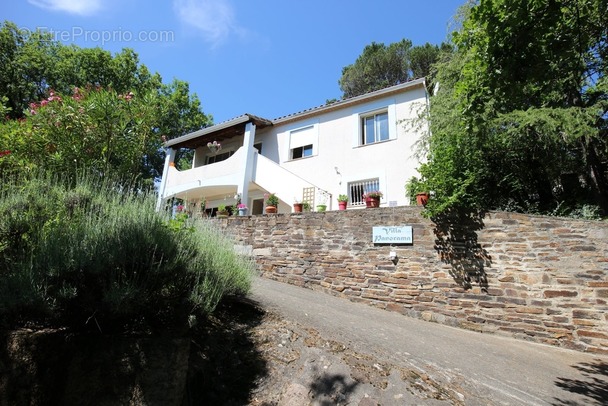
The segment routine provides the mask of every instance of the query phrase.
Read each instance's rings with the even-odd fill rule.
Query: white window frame
[[[305,145],[298,147],[294,148],[290,150],[291,156],[291,160],[294,160],[307,158],[313,156],[313,153],[314,149],[313,144],[307,144],[309,145]],[[297,149],[301,149],[301,155],[298,157],[294,157],[295,153]],[[311,151],[307,154],[306,155],[306,151]]]
[[[361,134],[360,145],[369,145],[381,142],[388,141],[390,138],[389,131],[390,133],[388,122],[388,110],[382,110],[369,114],[361,115],[361,128],[360,132]],[[368,120],[373,120],[373,141],[368,141]],[[380,116],[386,116],[386,121],[385,134],[382,133],[381,122],[379,119]],[[384,136],[386,138],[381,138]]]
[[[289,149],[288,160],[298,160],[312,157],[318,155],[318,122],[313,124],[309,124],[292,129],[287,132],[288,136],[288,147]],[[302,157],[294,158],[294,150],[299,148],[303,148]],[[304,156],[304,148],[308,147],[312,146],[310,155]],[[301,134],[306,132],[302,139],[295,138],[299,132]]]
[[[352,114],[353,130],[353,148],[364,147],[397,139],[397,129],[396,108],[396,104],[394,100],[384,101],[373,103],[365,106],[365,110],[358,111]],[[384,140],[376,141],[372,143],[364,143],[364,134],[363,123],[365,118],[377,115],[383,113],[387,113],[388,119],[388,139]]]

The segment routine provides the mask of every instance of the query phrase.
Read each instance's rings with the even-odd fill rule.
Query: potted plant
[[[326,192],[320,191],[319,190],[318,197],[318,203],[316,206],[316,211],[319,212],[325,212],[327,208],[327,196]]]
[[[277,209],[279,202],[279,200],[277,196],[273,193],[269,194],[265,194],[265,202],[266,206],[265,211],[267,213],[277,213]]]
[[[238,215],[241,216],[246,216],[247,214],[248,208],[245,204],[241,203],[240,202],[237,206],[238,211]]]
[[[295,214],[296,213],[301,213],[303,210],[303,204],[301,200],[296,198],[294,200],[293,206]]]
[[[347,195],[341,194],[338,197],[339,210],[346,210],[347,204],[349,199]]]
[[[221,144],[216,141],[212,141],[214,142],[209,142],[208,141],[207,146],[212,153],[215,154],[220,151],[222,147]]]
[[[430,197],[430,193],[424,189],[426,188],[421,181],[417,177],[413,177],[406,183],[406,195],[409,196],[411,204],[415,201],[417,205],[422,206],[426,206]]]
[[[226,207],[227,206],[223,204],[219,204],[217,208],[216,216],[220,218],[227,217],[228,217],[229,213]]]
[[[381,191],[375,190],[374,191],[370,191],[366,193],[362,196],[366,203],[366,207],[369,208],[375,208],[379,207],[380,203],[380,199],[383,197],[383,193]]]
[[[309,202],[305,201],[302,204],[302,208],[304,212],[310,212],[311,210],[311,206]]]
[[[416,199],[417,205],[422,206],[426,206],[430,197],[430,194],[427,192],[421,192],[416,194]]]

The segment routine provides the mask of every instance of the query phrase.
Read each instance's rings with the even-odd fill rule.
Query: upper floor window
[[[313,152],[313,146],[314,145],[311,144],[300,147],[296,147],[291,150],[292,154],[291,159],[295,159],[312,156]]]
[[[368,115],[366,115],[361,117],[361,145],[365,145],[387,140],[389,139],[388,113],[387,111],[383,111]]]
[[[290,159],[296,159],[313,156],[317,135],[316,136],[315,126],[310,126],[291,131],[289,141],[290,155]]]

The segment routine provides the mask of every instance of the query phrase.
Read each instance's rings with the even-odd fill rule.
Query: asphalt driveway
[[[285,318],[313,327],[326,337],[345,343],[355,351],[368,354],[395,364],[421,371],[436,381],[452,388],[457,387],[463,403],[474,405],[503,404],[510,405],[608,405],[608,357],[552,347],[499,336],[478,333],[415,319],[323,293],[258,277],[254,283],[251,298]]]

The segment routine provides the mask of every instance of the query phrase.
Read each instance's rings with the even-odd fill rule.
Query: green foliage
[[[212,311],[224,295],[246,293],[254,267],[250,261],[235,254],[231,240],[210,225],[179,216],[172,220],[165,215],[154,211],[155,197],[139,192],[128,191],[116,184],[81,181],[71,187],[47,178],[35,178],[25,182],[13,182],[3,185],[0,195],[0,216],[4,219],[0,224],[0,319],[13,326],[26,324],[64,326],[76,329],[92,329],[106,332],[132,330],[144,331],[186,327],[192,315],[205,315]]]
[[[10,21],[0,25],[0,111],[10,119],[0,122],[0,149],[11,151],[10,158],[0,157],[0,171],[24,171],[35,172],[38,168],[63,173],[86,167],[107,176],[114,172],[151,186],[154,179],[160,177],[165,154],[161,147],[161,136],[173,138],[209,125],[213,119],[203,113],[199,98],[190,92],[188,83],[176,79],[165,85],[158,74],[151,74],[133,50],[125,49],[113,55],[109,52],[99,48],[90,49],[64,45],[52,39],[50,34],[37,31],[25,33]]]
[[[339,84],[343,94],[343,98],[348,98],[402,83],[415,78],[430,76],[432,64],[439,58],[440,50],[447,46],[442,43],[442,48],[428,43],[422,46],[412,47],[411,41],[404,39],[398,42],[387,45],[373,42],[365,47],[362,53],[354,63],[343,68]]]
[[[273,193],[269,194],[268,193],[265,197],[266,199],[265,201],[267,206],[278,206],[279,202],[279,200],[277,196]]]
[[[405,186],[405,194],[410,200],[410,204],[416,204],[416,195],[419,193],[425,193],[429,191],[425,189],[424,183],[420,181],[417,177],[411,177],[407,182]]]
[[[340,202],[348,202],[349,199],[347,195],[341,194],[340,194],[337,199]]]
[[[25,120],[8,120],[0,125],[0,145],[11,151],[11,155],[0,160],[0,171],[34,171],[39,167],[56,173],[73,174],[78,170],[85,168],[106,176],[119,174],[124,177],[151,186],[154,179],[160,177],[163,162],[161,149],[162,143],[159,133],[164,119],[159,108],[164,105],[164,99],[153,91],[136,94],[130,92],[120,94],[111,89],[76,89],[69,95],[61,95],[53,92],[40,103],[32,103]]]
[[[492,0],[472,3],[463,11],[464,19],[461,29],[454,34],[455,52],[436,66],[439,92],[430,99],[430,135],[427,140],[428,161],[419,168],[425,189],[435,191],[435,197],[427,207],[428,214],[435,215],[450,209],[466,208],[472,210],[506,208],[521,211],[551,214],[557,211],[569,213],[585,205],[599,206],[604,213],[608,213],[608,166],[606,73],[605,4],[602,0],[564,2]]]
[[[0,142],[12,153],[0,162],[0,168],[15,171],[34,171],[41,169],[74,176],[79,169],[86,168],[105,176],[120,174],[133,178],[152,180],[160,175],[160,163],[152,158],[160,153],[161,140],[154,130],[157,118],[154,108],[154,94],[135,95],[131,93],[119,94],[112,90],[83,90],[76,88],[71,96],[52,93],[40,103],[32,104],[26,120],[7,122],[0,126]]]

